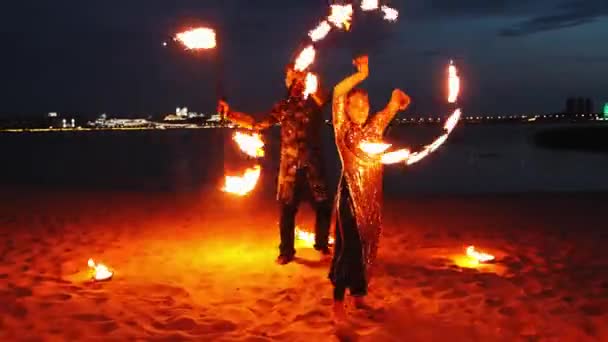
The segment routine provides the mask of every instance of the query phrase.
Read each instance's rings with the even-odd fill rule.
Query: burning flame
[[[108,269],[108,267],[103,264],[95,264],[94,260],[89,258],[88,262],[88,266],[94,271],[93,278],[95,280],[99,281],[108,280],[113,276],[113,272]]]
[[[225,184],[222,190],[228,193],[240,196],[244,196],[250,192],[254,189],[260,176],[261,171],[261,167],[257,164],[254,168],[250,168],[245,171],[243,176],[225,176]]]
[[[467,256],[477,261],[478,263],[482,263],[494,260],[496,258],[492,255],[481,252],[476,251],[474,246],[470,246],[466,248],[466,252]]]
[[[460,109],[456,109],[453,114],[449,117],[444,126],[444,128],[447,132],[449,134],[452,132],[459,120],[461,116],[461,111]]]
[[[316,52],[313,46],[309,45],[308,47],[304,48],[297,58],[295,62],[294,69],[297,71],[303,71],[306,69],[314,62],[315,58]]]
[[[409,149],[401,149],[395,151],[389,152],[382,155],[381,159],[381,163],[386,165],[390,164],[394,164],[402,162],[408,159],[410,155],[410,153]]]
[[[175,40],[179,41],[189,49],[193,50],[204,49],[211,49],[216,47],[216,34],[214,30],[209,28],[198,28],[179,33],[176,35]]]
[[[451,60],[448,69],[448,103],[455,103],[458,98],[460,90],[460,79],[458,75],[456,66],[453,63]]]
[[[335,4],[331,6],[331,13],[328,17],[327,20],[332,23],[339,28],[343,28],[348,31],[350,29],[352,18],[353,13],[353,9],[352,4],[343,5]]]
[[[318,77],[314,74],[309,72],[306,76],[305,83],[304,98],[308,98],[308,96],[317,92],[318,88]]]
[[[376,155],[380,154],[384,152],[389,148],[391,147],[391,144],[381,143],[377,143],[364,141],[360,143],[359,148],[364,152],[371,155]]]
[[[308,246],[313,246],[315,243],[315,234],[304,230],[300,229],[300,227],[296,227],[295,230],[295,235],[296,239],[302,241]],[[328,242],[329,245],[333,245],[335,242],[333,237],[329,237]]]
[[[384,14],[384,18],[385,20],[393,22],[397,20],[398,18],[399,13],[396,9],[383,5],[381,8]]]
[[[314,29],[309,32],[309,37],[313,40],[311,41],[316,42],[325,38],[331,30],[331,26],[328,22],[324,20]]]
[[[265,154],[263,147],[264,147],[264,143],[261,138],[261,136],[257,133],[246,134],[240,132],[236,132],[233,137],[233,139],[244,153],[254,158],[263,157]]]
[[[379,0],[362,0],[361,5],[361,9],[364,11],[369,11],[378,9],[379,4],[378,1]]]

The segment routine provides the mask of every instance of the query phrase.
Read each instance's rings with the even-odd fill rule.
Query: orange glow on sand
[[[234,132],[233,139],[237,144],[241,151],[242,151],[249,156],[256,158],[263,157],[265,154],[263,147],[264,147],[264,143],[261,137],[258,133],[250,133]]]
[[[88,261],[88,265],[91,270],[92,274],[91,275],[92,279],[96,281],[101,281],[110,280],[113,276],[113,272],[109,270],[109,268],[103,264],[96,264],[93,259],[89,259]]]
[[[175,36],[175,40],[181,42],[187,49],[194,50],[207,49],[211,49],[216,47],[216,34],[214,30],[209,28],[198,28],[190,30],[179,33]]]
[[[298,226],[296,226],[295,231],[295,236],[296,240],[301,242],[304,246],[309,247],[313,247],[315,243],[315,234],[302,229]],[[329,245],[333,245],[335,241],[334,242],[334,238],[330,236],[328,240]]]
[[[227,193],[233,194],[239,196],[244,196],[251,192],[255,187],[257,183],[261,173],[261,168],[258,164],[255,167],[246,169],[242,176],[225,176],[225,184],[222,190]]]

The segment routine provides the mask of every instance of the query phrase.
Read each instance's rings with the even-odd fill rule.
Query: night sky
[[[125,0],[92,1],[60,0],[56,1],[22,0],[5,3],[0,11],[0,32],[3,47],[0,57],[1,93],[0,116],[39,115],[51,112],[137,116],[172,112],[179,105],[189,106],[191,110],[209,112],[214,109],[216,79],[221,75],[229,101],[240,110],[262,112],[285,93],[282,79],[284,67],[311,29],[327,14],[327,0]],[[412,95],[414,105],[409,113],[438,114],[441,109],[444,66],[453,57],[461,68],[465,111],[471,114],[553,112],[563,109],[566,96],[588,96],[594,99],[597,112],[608,97],[608,0],[392,0],[389,4],[402,12],[397,24],[384,23],[377,14],[356,18],[354,33],[336,35],[323,45],[315,67],[329,87],[352,70],[350,60],[356,52],[369,53],[371,75],[365,86],[371,93],[372,107],[379,108],[389,99],[391,88],[399,87]],[[196,56],[175,46],[163,47],[162,41],[188,24],[206,24],[217,28],[221,46],[218,52],[224,66],[222,73],[215,72],[217,59],[212,54]]]

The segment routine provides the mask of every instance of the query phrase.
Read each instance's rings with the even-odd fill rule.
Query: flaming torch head
[[[448,70],[448,103],[455,103],[458,98],[460,90],[460,79],[458,75],[456,67],[451,60]]]
[[[297,71],[303,71],[307,69],[314,61],[315,60],[316,52],[315,48],[311,45],[310,45],[303,49],[296,59],[295,63],[294,64],[294,70]]]
[[[333,24],[338,28],[344,28],[347,32],[350,28],[352,20],[353,10],[352,4],[343,5],[335,4],[331,6],[331,12],[327,19],[327,20]]]
[[[372,142],[364,141],[360,143],[359,148],[364,152],[370,155],[376,155],[380,154],[384,152],[389,148],[391,147],[391,144],[384,143],[380,142]]]
[[[245,196],[254,189],[260,176],[261,171],[261,167],[257,164],[254,168],[250,168],[246,170],[242,176],[225,176],[225,184],[222,190],[227,193],[233,194],[239,196]]]
[[[399,14],[398,10],[395,9],[384,5],[381,8],[381,9],[384,14],[384,19],[388,21],[393,22],[397,21]]]
[[[216,47],[216,34],[214,30],[209,28],[198,28],[186,31],[177,34],[174,39],[182,43],[187,49],[191,50],[212,49]]]
[[[331,26],[328,22],[324,20],[314,29],[309,32],[309,36],[313,42],[316,42],[321,40],[325,38],[331,30]]]
[[[361,9],[364,11],[370,11],[378,9],[379,5],[379,1],[377,0],[362,0],[361,3]]]
[[[318,77],[314,74],[310,72],[306,74],[305,84],[305,88],[303,94],[304,98],[308,98],[308,96],[317,92],[318,88]]]
[[[263,157],[265,154],[263,147],[264,147],[264,143],[262,140],[260,135],[256,133],[251,134],[247,134],[240,132],[236,132],[233,137],[233,139],[237,144],[241,151],[242,151],[249,156],[255,158]]]

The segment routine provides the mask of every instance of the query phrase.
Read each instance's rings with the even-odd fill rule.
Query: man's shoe
[[[293,255],[279,255],[276,260],[276,263],[280,265],[285,265],[289,263],[295,259],[295,256]]]

